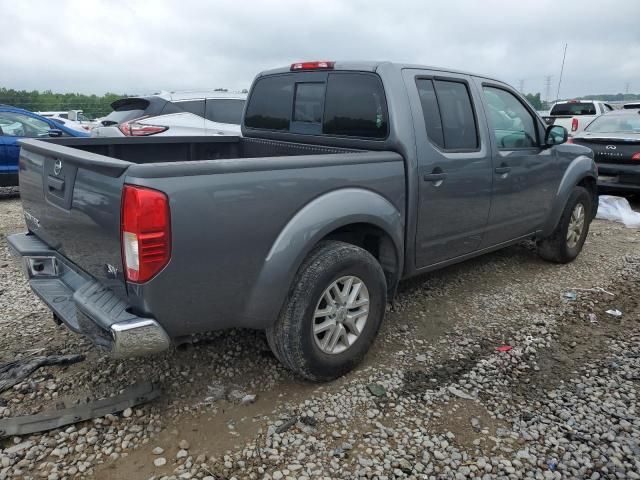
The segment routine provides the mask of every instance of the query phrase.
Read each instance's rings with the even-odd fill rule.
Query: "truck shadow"
[[[14,199],[19,197],[19,187],[0,187],[0,201],[5,200]]]

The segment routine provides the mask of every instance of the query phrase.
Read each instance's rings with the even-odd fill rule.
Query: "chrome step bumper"
[[[61,320],[73,331],[87,336],[97,345],[110,351],[113,356],[121,358],[154,354],[170,348],[171,341],[165,330],[155,319],[138,316],[130,312],[129,305],[112,291],[76,267],[69,261],[32,234],[16,234],[8,237],[8,242],[12,253],[21,260],[32,289],[53,312]]]

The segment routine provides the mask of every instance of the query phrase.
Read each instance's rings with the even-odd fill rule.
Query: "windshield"
[[[634,115],[620,115],[602,116],[594,120],[585,130],[592,133],[636,133],[640,134],[640,114],[636,114]]]
[[[558,104],[554,105],[550,113],[551,116],[560,115],[574,116],[583,115],[596,115],[596,109],[594,103],[590,102],[572,102],[570,103],[566,103]]]

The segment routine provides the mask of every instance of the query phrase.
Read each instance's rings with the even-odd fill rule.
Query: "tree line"
[[[35,112],[42,111],[64,111],[72,109],[76,109],[83,110],[83,113],[90,118],[94,118],[103,117],[112,111],[110,105],[113,101],[128,95],[112,93],[107,93],[101,96],[95,95],[88,95],[77,93],[55,93],[50,90],[41,91],[35,91],[17,90],[0,87],[0,104],[4,104],[24,109]]]

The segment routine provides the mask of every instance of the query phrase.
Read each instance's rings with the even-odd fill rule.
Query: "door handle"
[[[511,167],[504,165],[495,168],[495,173],[501,175],[509,173],[511,171]]]
[[[425,181],[434,182],[438,182],[444,180],[447,176],[447,174],[443,172],[439,173],[437,173],[425,174],[423,178]]]
[[[64,180],[48,175],[48,186],[50,191],[53,190],[63,191],[65,186],[65,184]]]

